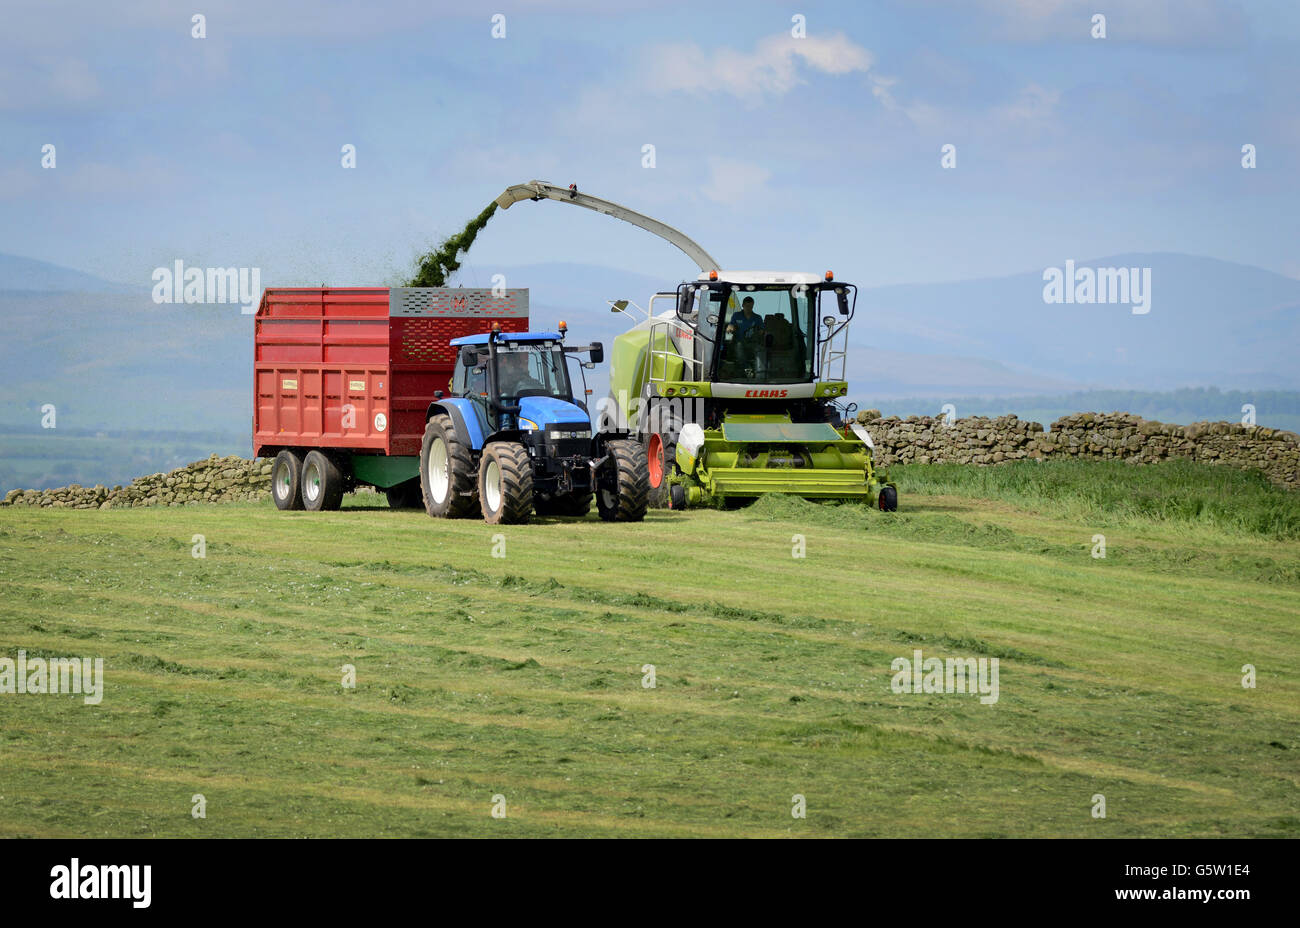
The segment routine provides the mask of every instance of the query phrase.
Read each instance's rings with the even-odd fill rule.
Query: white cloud
[[[805,72],[812,71],[834,76],[869,71],[874,61],[872,54],[842,34],[838,33],[827,37],[814,36],[798,39],[784,34],[765,38],[750,52],[718,47],[703,48],[690,42],[661,45],[649,49],[641,69],[647,89],[662,92],[725,93],[752,102],[766,96],[779,96],[806,82]]]
[[[727,157],[711,156],[708,160],[709,178],[702,190],[703,195],[712,201],[728,205],[735,205],[767,194],[767,182],[771,176],[769,171],[758,165]]]

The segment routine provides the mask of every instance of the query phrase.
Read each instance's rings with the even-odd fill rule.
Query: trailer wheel
[[[898,506],[897,490],[891,486],[885,486],[881,490],[878,496],[878,505],[881,511],[890,512],[896,511]]]
[[[303,506],[301,487],[302,458],[297,452],[282,449],[277,455],[273,464],[271,478],[271,492],[274,503],[281,510],[301,510]]]
[[[428,420],[423,438],[420,459],[420,483],[424,507],[430,516],[438,518],[464,518],[474,514],[479,509],[477,483],[473,459],[469,449],[461,440],[450,417],[445,414],[436,414]]]
[[[396,485],[385,490],[387,501],[391,509],[413,509],[422,508],[422,493],[419,480],[414,479]]]
[[[534,503],[532,463],[527,450],[523,443],[499,441],[487,444],[481,457],[479,472],[479,495],[483,519],[490,524],[515,524],[527,522],[532,516]]]
[[[611,460],[607,472],[596,493],[599,516],[606,521],[634,522],[643,520],[648,507],[649,481],[646,448],[640,441],[620,439],[608,442],[606,446]]]
[[[341,470],[332,460],[319,450],[312,450],[307,454],[302,466],[301,489],[302,504],[308,511],[327,511],[339,509],[344,491],[344,478]]]

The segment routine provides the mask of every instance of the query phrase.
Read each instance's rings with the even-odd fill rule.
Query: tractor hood
[[[590,429],[590,419],[587,412],[573,402],[548,396],[525,396],[519,399],[520,419],[527,419],[543,430],[560,425],[568,426],[570,430]],[[521,423],[525,428],[527,423]]]

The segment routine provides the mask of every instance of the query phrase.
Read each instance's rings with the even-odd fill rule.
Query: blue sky
[[[46,2],[6,11],[0,55],[0,249],[147,286],[155,266],[260,266],[264,285],[393,283],[418,251],[455,230],[506,186],[535,177],[580,187],[677,225],[732,267],[834,270],[864,286],[1005,275],[1123,252],[1172,251],[1212,256],[1300,277],[1300,5],[1290,0],[994,0],[824,3],[394,2]],[[527,202],[497,216],[479,239],[464,284],[482,283],[493,266],[559,261],[600,264],[674,279],[694,272],[682,255],[646,234],[584,211]],[[1107,14],[1107,39],[1089,37],[1094,12]],[[190,37],[195,8],[206,16],[207,38]],[[1258,168],[1242,170],[1240,148],[1256,145]],[[41,147],[57,145],[57,168],[41,169]],[[957,168],[940,168],[942,145],[956,145]],[[340,167],[342,145],[357,146],[357,168]],[[491,15],[505,15],[506,38],[492,38]],[[794,14],[806,16],[806,38],[790,37]],[[656,145],[656,167],[642,167],[644,144]]]

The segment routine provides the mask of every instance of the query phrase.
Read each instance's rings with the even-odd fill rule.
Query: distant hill
[[[147,289],[105,280],[94,275],[38,260],[0,253],[0,290],[53,292],[51,291],[70,291],[90,293],[121,293],[138,292]]]
[[[1300,339],[1300,281],[1246,265],[1189,255],[1156,253],[1120,255],[1077,261],[1079,267],[1151,267],[1152,275],[1150,312],[1135,316],[1128,305],[1044,303],[1042,270],[1008,277],[935,284],[922,284],[863,289],[859,301],[853,344],[927,355],[953,355],[992,360],[1036,374],[1089,387],[1158,390],[1212,383],[1226,389],[1300,389],[1294,354]]]

